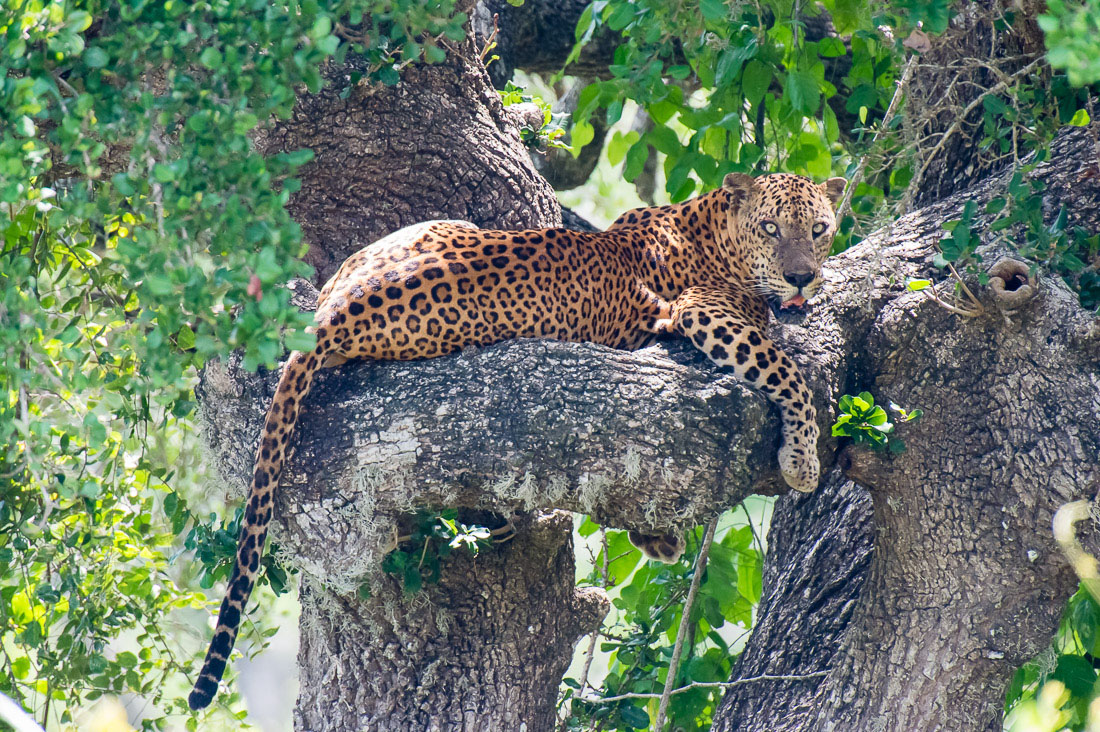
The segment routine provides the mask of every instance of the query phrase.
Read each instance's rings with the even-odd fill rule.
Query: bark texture
[[[715,716],[714,732],[793,732],[812,729],[826,677],[835,662],[870,567],[874,531],[871,500],[866,490],[844,477],[839,469],[833,470],[815,494],[782,496],[776,503],[768,539],[768,553],[764,567],[764,590],[752,635],[730,678],[745,684],[726,694]]]
[[[1034,18],[1045,6],[1032,0],[1005,2],[962,4],[944,34],[931,38],[931,49],[921,54],[907,94],[905,112],[906,155],[912,155],[916,171],[906,196],[912,207],[924,206],[965,190],[1012,163],[1018,150],[1000,151],[998,144],[980,146],[985,135],[982,98],[987,92],[997,97],[1021,81],[1013,76],[1039,60],[1045,52],[1042,33]],[[1032,79],[1046,77],[1040,83],[1049,85],[1049,69],[1042,66],[1030,72]]]
[[[609,606],[602,590],[575,591],[571,537],[572,517],[565,512],[551,512],[517,522],[517,538],[494,551],[483,552],[477,557],[455,554],[439,584],[428,594],[407,595],[395,582],[375,581],[371,600],[365,603],[328,588],[311,575],[302,581],[302,644],[309,652],[303,659],[295,728],[307,730],[508,730],[548,728],[552,722],[558,684],[569,663],[575,641],[601,620]]]

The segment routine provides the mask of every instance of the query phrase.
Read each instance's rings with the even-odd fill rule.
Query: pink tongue
[[[806,299],[801,295],[799,294],[781,303],[781,308],[796,307],[801,307],[806,304]]]

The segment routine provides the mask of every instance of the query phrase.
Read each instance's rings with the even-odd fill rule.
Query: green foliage
[[[163,631],[173,612],[208,608],[191,583],[207,587],[227,573],[237,528],[186,508],[202,476],[190,428],[196,370],[206,359],[243,348],[246,367],[273,366],[285,348],[310,348],[314,339],[302,330],[311,320],[291,305],[283,281],[306,273],[300,230],[284,210],[299,168],[312,157],[306,149],[265,157],[253,151],[248,135],[290,112],[298,91],[320,89],[323,65],[353,47],[367,55],[369,76],[393,84],[401,63],[442,60],[437,38],[462,39],[464,19],[451,0],[274,3],[251,0],[192,2],[14,0],[0,4],[0,689],[36,712],[37,718],[71,726],[84,703],[104,693],[136,692],[152,702],[144,726],[163,727],[169,715],[189,715],[178,692],[202,642],[183,648],[184,634]],[[203,566],[196,578],[170,564],[173,550],[195,550]],[[269,559],[266,575],[274,587],[285,587],[286,573]]]
[[[975,254],[975,250],[980,241],[973,231],[976,206],[975,201],[970,200],[965,203],[960,218],[943,222],[941,226],[948,234],[939,241],[940,254],[934,258],[934,264],[942,268],[951,263],[962,261],[967,262],[973,259],[980,262],[980,256]]]
[[[527,94],[524,89],[509,81],[499,93],[503,104],[507,107],[515,104],[528,103],[536,105],[542,113],[542,120],[541,125],[537,130],[523,125],[520,129],[520,136],[525,145],[533,149],[539,149],[551,147],[569,150],[570,146],[564,142],[565,129],[563,125],[564,115],[553,113],[551,105],[538,96]]]
[[[1100,656],[1100,606],[1084,588],[1080,588],[1068,602],[1052,646],[1037,659],[1020,667],[1006,691],[1006,730],[1013,732],[1055,732],[1063,730],[1078,732],[1094,729],[1100,718],[1100,708],[1092,710],[1090,720],[1090,705],[1098,696],[1097,660]]]
[[[1048,0],[1046,13],[1039,16],[1038,23],[1045,34],[1048,51],[1048,61],[1052,67],[1066,71],[1070,82],[1075,86],[1087,86],[1100,80],[1100,4],[1094,0],[1067,3],[1062,0]]]
[[[892,453],[900,453],[906,449],[903,440],[892,435],[896,425],[891,422],[882,407],[875,404],[873,396],[868,392],[861,392],[858,396],[843,395],[838,402],[838,418],[832,426],[832,436],[850,437],[854,444],[867,446],[874,450],[888,450]],[[899,422],[913,422],[923,417],[923,411],[919,409],[909,411],[891,401],[890,408],[897,413]]]
[[[657,712],[657,701],[629,699],[603,703],[594,700],[630,693],[660,693],[663,688],[704,528],[699,526],[687,536],[688,549],[678,563],[670,565],[643,560],[641,553],[629,543],[626,532],[606,531],[608,578],[603,579],[604,548],[593,558],[591,571],[580,584],[607,586],[612,597],[613,611],[605,623],[598,648],[607,668],[601,685],[589,678],[584,690],[578,677],[566,676],[562,703],[572,701],[571,712],[566,718],[567,730],[625,730],[648,729]],[[762,593],[763,550],[752,521],[733,521],[732,512],[723,518],[690,616],[690,627],[677,679],[677,687],[694,682],[726,682],[745,637],[753,623],[753,610]],[[669,720],[672,729],[707,730],[723,690],[703,687],[676,694],[670,699]],[[601,527],[586,518],[578,530],[582,536],[593,536]]]
[[[491,546],[492,533],[485,526],[469,525],[457,521],[457,512],[452,508],[441,512],[419,511],[413,516],[413,529],[409,535],[400,537],[399,546],[385,556],[382,563],[382,570],[401,579],[405,592],[412,594],[419,591],[425,583],[435,584],[439,581],[443,560],[454,550],[463,549],[476,556],[481,548]]]
[[[1092,309],[1100,308],[1100,281],[1095,264],[1100,261],[1100,236],[1079,226],[1068,227],[1068,210],[1063,206],[1048,223],[1043,206],[1046,184],[1041,180],[1024,177],[1037,163],[1032,163],[1015,171],[1007,186],[1006,195],[995,198],[986,207],[986,213],[1001,213],[990,226],[991,231],[1002,231],[1011,236],[1017,250],[1032,261],[1044,263],[1055,273],[1061,275],[1068,286],[1078,294],[1083,308]]]

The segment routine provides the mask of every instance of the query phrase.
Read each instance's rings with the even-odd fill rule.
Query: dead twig
[[[691,612],[706,566],[710,547],[713,541],[719,517],[715,517],[709,524],[706,530],[701,548],[695,564],[691,585],[685,601],[675,644],[667,675],[664,689],[661,695],[657,717],[653,729],[659,731],[663,728],[672,694],[688,628],[691,623]]]

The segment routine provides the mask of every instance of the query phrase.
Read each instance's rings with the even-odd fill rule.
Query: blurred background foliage
[[[0,543],[0,691],[18,700],[49,730],[89,726],[116,713],[101,697],[126,699],[130,723],[150,729],[240,726],[246,713],[239,694],[221,694],[206,720],[185,709],[184,693],[206,641],[210,586],[227,575],[239,515],[225,509],[217,476],[208,473],[192,422],[196,371],[207,360],[243,348],[248,367],[275,367],[286,348],[310,347],[307,323],[278,284],[307,273],[300,230],[284,209],[309,150],[264,157],[254,152],[249,135],[291,112],[297,92],[320,89],[322,64],[354,54],[367,59],[368,83],[395,84],[405,63],[444,61],[440,39],[462,40],[467,19],[452,0],[355,0],[272,2],[265,0],[8,0],[0,5]],[[573,155],[600,144],[599,163],[583,185],[561,193],[562,201],[602,225],[632,205],[678,201],[715,187],[727,172],[787,171],[821,178],[864,171],[841,225],[839,251],[904,209],[921,164],[901,133],[903,106],[885,116],[907,63],[960,10],[957,2],[768,0],[595,0],[576,24],[577,52],[600,33],[621,39],[606,72],[597,79],[517,75],[504,103],[535,99],[546,109],[547,137],[560,145],[563,116],[548,112],[571,84],[580,86],[566,123]],[[608,587],[615,609],[590,655],[585,641],[563,687],[562,716],[565,729],[645,729],[656,710],[643,700],[596,704],[594,698],[661,690],[701,535],[698,529],[678,565],[645,564],[621,533],[580,522],[581,582]],[[1089,124],[1097,79],[1099,1],[1050,2],[1038,23],[1046,35],[1049,63],[982,99],[983,144],[994,150],[1013,139],[1013,163],[1024,174],[1062,126]],[[723,518],[691,622],[681,679],[724,681],[753,623],[770,503],[761,499]],[[1087,594],[1076,594],[1049,653],[1020,670],[1006,697],[1012,730],[1095,729],[1100,610]],[[1043,223],[1043,189],[1019,176],[997,206],[1003,232],[1022,232],[1020,250],[1061,272],[1089,309],[1100,304],[1097,233]],[[684,729],[707,729],[720,691],[697,689],[673,697],[670,720]],[[972,263],[975,244],[954,221],[948,262]],[[267,618],[245,626],[245,650],[259,652],[278,624]],[[268,559],[266,593],[286,588],[287,572]],[[269,593],[253,614],[273,612]],[[827,17],[831,31],[809,34]]]

